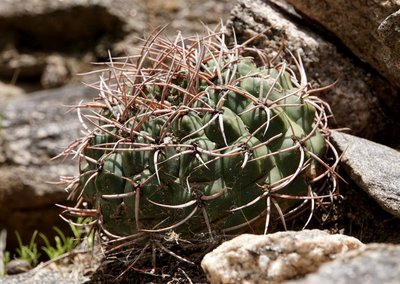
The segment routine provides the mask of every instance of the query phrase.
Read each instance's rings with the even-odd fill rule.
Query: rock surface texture
[[[332,134],[332,139],[334,143],[340,151],[345,152],[341,162],[346,171],[355,183],[366,192],[386,211],[400,218],[400,152],[386,146],[382,145],[360,138],[350,135],[333,131]]]
[[[348,283],[361,284],[374,284],[378,283],[393,284],[399,283],[400,275],[400,246],[387,244],[370,244],[363,248],[350,252],[331,262],[323,264],[315,273],[311,273],[303,279],[286,282],[288,284],[318,284],[322,283],[331,284],[344,284]]]
[[[205,256],[202,262],[202,266],[208,278],[211,283],[275,283],[301,276],[314,271],[323,263],[332,260],[342,253],[365,246],[355,238],[341,235],[333,235],[317,230],[305,230],[298,232],[290,231],[282,232],[266,235],[253,235],[245,234],[226,242],[210,253]]]
[[[392,72],[399,72],[400,68],[400,9],[396,12],[395,12],[390,15],[384,20],[380,23],[378,30],[379,34],[384,45],[384,53],[383,51],[384,60],[388,68]],[[396,83],[398,84],[398,80]]]
[[[59,154],[66,146],[77,138],[81,127],[75,112],[67,113],[68,109],[67,105],[77,104],[83,98],[90,99],[93,90],[80,86],[69,86],[62,89],[38,92],[29,98],[11,101],[0,109],[1,120],[0,145],[0,228],[7,228],[9,245],[15,244],[14,230],[17,230],[24,240],[29,239],[35,229],[45,232],[52,232],[52,226],[58,223],[65,225],[58,216],[59,211],[55,206],[55,202],[64,204],[67,196],[62,186],[51,184],[47,182],[57,182],[60,175],[74,175],[76,169],[73,162],[63,161],[50,162],[50,159]]]
[[[6,0],[0,2],[0,32],[7,38],[13,38],[13,42],[19,47],[30,48],[38,50],[45,49],[59,49],[72,48],[76,50],[89,47],[93,48],[102,41],[111,43],[121,38],[129,32],[135,31],[139,31],[144,27],[139,25],[137,19],[140,15],[136,14],[129,1],[119,0],[101,0],[91,1],[87,0],[59,1],[42,1]]]
[[[75,57],[82,58],[90,51],[97,57],[108,57],[107,50],[112,50],[115,43],[123,40],[127,34],[140,34],[144,28],[143,19],[138,19],[142,14],[137,12],[127,1],[121,0],[112,1],[104,0],[92,1],[88,0],[82,1],[78,0],[70,1],[50,1],[46,0],[32,1],[17,0],[13,1],[6,0],[0,2],[0,33],[2,37],[0,44],[0,76],[7,80],[36,80],[41,78],[44,87],[54,87],[63,85],[65,78],[64,69],[72,68],[70,64],[78,64]],[[58,54],[63,54],[66,59],[57,64],[58,70],[54,70],[54,58]],[[48,79],[50,67],[53,78]],[[91,56],[85,60],[94,60]],[[57,74],[60,69],[62,74]],[[68,79],[73,74],[68,74]]]
[[[330,104],[336,119],[336,126],[351,128],[353,134],[377,141],[395,144],[399,141],[400,131],[394,133],[392,129],[400,129],[397,118],[397,112],[393,112],[398,102],[396,98],[396,90],[392,87],[373,70],[360,63],[357,58],[346,52],[334,42],[330,41],[326,35],[313,30],[304,21],[285,10],[269,2],[257,0],[240,0],[232,11],[228,26],[228,31],[234,29],[239,42],[243,42],[256,35],[261,35],[253,44],[265,49],[272,59],[282,47],[282,44],[295,55],[300,54],[303,62],[309,82],[315,87],[321,87],[329,85],[338,80],[330,91],[318,94]],[[281,56],[293,65],[293,60],[288,52],[283,52]],[[388,114],[384,112],[388,109]]]
[[[399,64],[400,54],[395,52],[400,48],[399,31],[398,26],[399,18],[400,0],[374,1],[370,1],[356,0],[352,1],[340,0],[322,0],[318,1],[306,0],[285,0],[294,6],[296,10],[321,24],[335,35],[356,55],[363,61],[371,65],[394,84],[400,87],[400,66]],[[382,25],[380,31],[377,29]],[[398,64],[393,64],[393,60]]]

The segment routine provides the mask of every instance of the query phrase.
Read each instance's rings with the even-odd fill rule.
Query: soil
[[[105,262],[101,265],[91,277],[90,283],[181,283],[207,283],[206,277],[200,266],[201,261],[204,256],[218,245],[218,243],[203,243],[194,245],[173,245],[168,248],[176,253],[180,257],[190,260],[193,264],[188,263],[177,258],[159,249],[155,251],[156,257],[155,264],[152,260],[152,249],[146,250],[141,258],[136,264],[132,265],[133,260],[142,252],[138,250],[128,259],[122,257],[116,260]]]

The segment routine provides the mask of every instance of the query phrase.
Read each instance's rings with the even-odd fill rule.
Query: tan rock
[[[317,230],[305,230],[297,232],[293,231],[282,232],[266,235],[256,235],[244,234],[224,243],[213,251],[205,256],[201,264],[203,269],[207,275],[208,279],[211,283],[274,283],[299,277],[311,272],[316,271],[321,264],[331,260],[345,252],[365,246],[360,241],[352,237],[341,235],[331,235],[325,232]]]

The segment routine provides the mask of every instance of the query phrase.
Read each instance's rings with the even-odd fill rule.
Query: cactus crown
[[[205,37],[184,37],[178,35],[174,41],[164,39],[156,32],[146,41],[139,55],[125,58],[115,58],[106,63],[106,69],[95,86],[99,92],[96,100],[76,106],[86,132],[85,136],[77,140],[66,149],[64,154],[75,154],[79,159],[79,177],[68,181],[68,189],[79,202],[79,206],[66,209],[71,215],[94,216],[101,231],[112,244],[130,245],[148,235],[175,232],[189,236],[204,234],[210,237],[227,233],[245,231],[266,232],[270,223],[280,219],[284,224],[287,217],[309,207],[313,209],[316,202],[323,204],[336,191],[336,175],[334,171],[338,157],[328,140],[327,122],[330,108],[314,95],[307,82],[301,61],[293,58],[294,65],[300,72],[300,81],[284,61],[274,65],[262,51],[235,44],[231,49],[225,44],[224,33],[209,32]],[[83,201],[89,202],[93,209],[78,209]],[[330,167],[326,161],[328,151],[333,153]],[[257,54],[256,58],[243,55],[250,52]],[[256,66],[255,60],[262,63]]]

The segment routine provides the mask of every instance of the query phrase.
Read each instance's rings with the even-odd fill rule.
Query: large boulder
[[[354,135],[360,136],[387,144],[397,145],[400,137],[400,132],[393,129],[400,129],[397,117],[399,113],[395,109],[399,107],[399,102],[396,89],[392,88],[389,83],[373,70],[346,51],[337,41],[333,40],[325,33],[313,29],[302,19],[284,9],[265,1],[255,0],[239,0],[237,5],[232,11],[227,27],[232,39],[234,31],[239,44],[254,36],[259,36],[251,44],[264,49],[267,55],[272,58],[277,55],[277,51],[281,50],[282,44],[295,55],[300,54],[309,82],[315,87],[323,87],[338,81],[329,91],[318,94],[330,104],[336,119],[336,127],[349,127]],[[292,56],[287,52],[283,51],[280,57],[293,64]]]
[[[389,79],[392,84],[400,87],[400,55],[398,52],[400,45],[398,30],[400,4],[400,0],[378,1],[368,1],[368,5],[364,0],[355,0],[351,1],[343,0],[321,0],[317,1],[309,0],[285,0],[294,6],[298,12],[321,24],[335,35],[357,56],[363,61],[371,65],[383,75]]]

